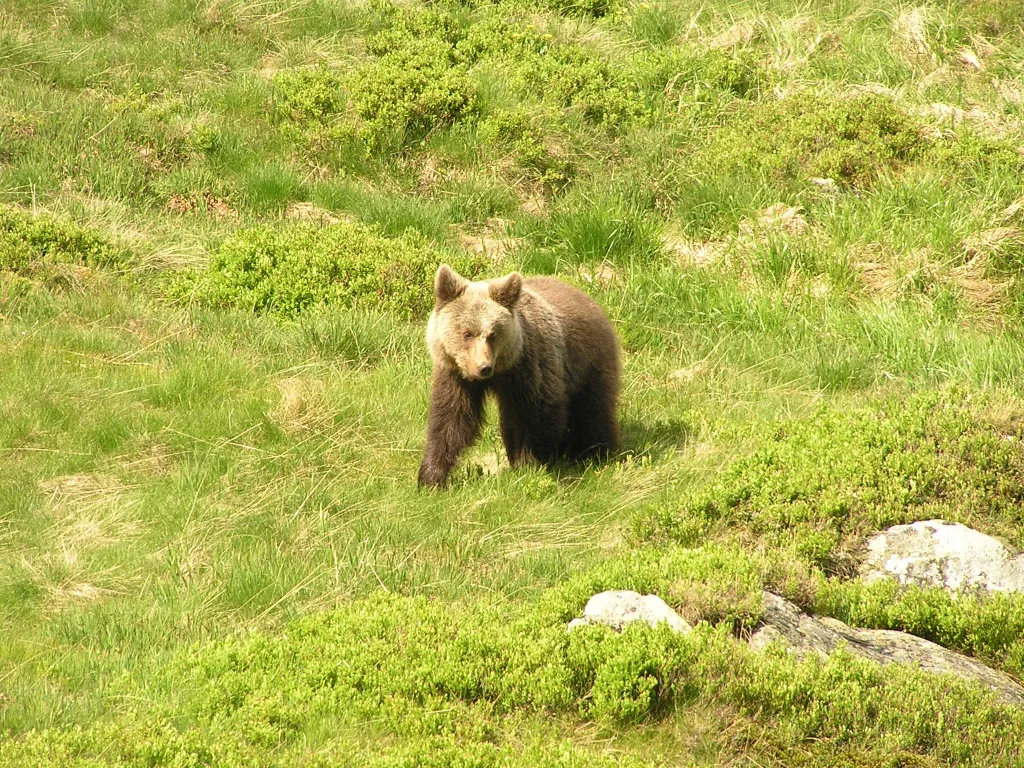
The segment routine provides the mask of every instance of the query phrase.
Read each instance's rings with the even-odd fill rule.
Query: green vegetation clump
[[[478,124],[478,134],[481,138],[498,146],[506,147],[512,151],[517,166],[529,180],[536,182],[549,194],[556,194],[564,190],[573,180],[577,172],[576,163],[566,151],[556,147],[528,111],[521,108],[497,110]]]
[[[498,60],[510,67],[518,66],[520,60],[533,55],[541,55],[553,46],[552,36],[541,32],[525,15],[509,9],[505,12],[485,15],[466,29],[463,37],[455,43],[458,57],[469,64],[488,59]]]
[[[451,125],[474,113],[477,99],[475,87],[464,69],[453,60],[451,45],[435,39],[414,40],[390,50],[379,58],[360,67],[355,74],[352,86],[352,101],[357,113],[365,122],[364,135],[369,138],[381,135],[395,135],[401,146],[421,140],[433,130]]]
[[[694,542],[721,528],[744,528],[757,536],[764,546],[778,546],[815,565],[835,570],[845,564],[843,547],[877,529],[921,519],[940,518],[967,523],[984,520],[988,531],[1021,543],[1022,503],[1024,499],[1024,452],[1020,448],[1021,428],[1013,423],[1000,428],[977,422],[962,395],[929,393],[885,402],[874,408],[823,408],[812,418],[786,422],[765,430],[752,453],[731,463],[711,483],[694,491],[677,508],[637,519],[637,531],[643,536],[661,534],[682,542]]]
[[[626,268],[631,264],[651,264],[661,257],[661,245],[656,232],[650,221],[636,205],[615,195],[590,196],[573,189],[560,207],[536,234],[536,243],[566,264],[598,264],[607,263]]]
[[[866,187],[918,156],[928,145],[921,133],[919,122],[909,116],[889,97],[870,93],[844,97],[796,93],[781,99],[739,107],[734,119],[715,136],[708,151],[708,161],[724,171],[740,174],[754,172],[779,183],[804,182],[811,177],[828,178],[847,187]]]
[[[557,46],[544,53],[525,59],[516,76],[517,85],[525,90],[532,90],[539,96],[551,99],[560,106],[575,108],[587,120],[609,127],[614,127],[646,113],[648,109],[644,95],[636,79],[628,72],[605,61],[591,49],[578,45]]]
[[[929,154],[937,164],[951,176],[962,179],[974,185],[997,179],[1015,179],[1024,171],[1024,155],[1018,142],[1010,138],[992,136],[975,130],[959,129],[947,140],[936,143]]]
[[[344,78],[338,73],[321,66],[315,69],[288,71],[277,73],[274,78],[274,82],[278,99],[277,108],[288,117],[298,122],[323,120],[342,111],[345,105]]]
[[[92,267],[109,266],[120,261],[120,252],[105,239],[96,233],[67,220],[47,215],[36,216],[9,206],[0,206],[0,271],[8,271],[20,274],[31,273],[43,267],[64,264]]]
[[[206,271],[190,277],[178,291],[206,305],[236,307],[291,317],[313,306],[328,305],[385,310],[406,318],[423,317],[432,303],[433,277],[438,265],[446,259],[465,275],[476,275],[483,266],[482,259],[466,256],[460,259],[441,255],[421,236],[411,230],[396,238],[385,237],[375,229],[359,224],[340,223],[322,227],[310,224],[295,224],[284,227],[259,226],[238,231],[221,244]]]
[[[464,18],[460,19],[453,13],[441,7],[421,6],[413,4],[398,4],[390,0],[376,0],[371,4],[374,31],[366,36],[366,48],[371,55],[378,57],[406,48],[417,41],[433,40],[455,47],[480,25],[474,24],[467,30]]]
[[[680,46],[669,48],[657,48],[636,57],[635,65],[646,88],[655,92],[664,91],[668,99],[677,103],[703,105],[714,100],[716,96],[734,97],[749,99],[760,95],[769,79],[769,74],[756,52],[750,49],[723,50],[719,49],[705,49],[698,46]]]
[[[349,84],[353,107],[363,122],[362,134],[369,144],[384,148],[391,146],[404,147],[421,141],[432,132],[454,125],[476,114],[478,98],[476,86],[469,76],[464,56],[457,53],[456,46],[465,34],[450,13],[430,9],[402,8],[392,3],[382,3],[375,7],[380,31],[367,37],[367,50],[374,58],[358,66]]]
[[[298,754],[320,757],[322,765],[412,765],[408,755],[446,757],[471,766],[508,765],[517,729],[538,716],[554,716],[567,723],[590,720],[607,727],[660,719],[681,705],[726,705],[751,726],[771,727],[777,747],[801,746],[820,757],[839,750],[910,755],[925,749],[948,765],[1009,767],[1024,719],[1020,710],[999,705],[981,688],[897,667],[881,668],[838,652],[826,662],[800,662],[785,652],[756,653],[725,631],[701,625],[690,636],[637,624],[618,634],[604,627],[584,627],[567,634],[564,620],[583,606],[556,588],[537,603],[509,612],[508,606],[469,606],[381,593],[336,610],[294,621],[279,634],[260,633],[210,644],[195,654],[183,655],[163,673],[185,694],[184,708],[174,721],[155,711],[83,731],[45,732],[0,745],[4,765],[44,765],[59,758],[103,765],[247,765],[272,749],[284,765]],[[544,749],[527,749],[517,764],[531,766],[645,765],[627,754],[617,759],[583,747],[549,740]],[[349,745],[348,761],[329,758]],[[903,725],[907,712],[914,712],[913,727]],[[375,752],[360,747],[359,732]]]
[[[346,116],[346,106],[351,105],[352,115],[358,118],[358,135],[368,147],[383,151],[415,144],[436,130],[449,127],[475,114],[477,105],[476,87],[468,76],[465,55],[454,48],[464,35],[449,13],[400,7],[384,2],[373,8],[380,30],[366,38],[366,48],[372,57],[359,64],[350,75],[324,67],[279,73],[274,78],[279,111],[307,130],[299,136],[312,144],[352,143],[352,116]]]

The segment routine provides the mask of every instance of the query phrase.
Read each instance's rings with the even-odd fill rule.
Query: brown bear
[[[443,264],[435,277],[435,305],[427,326],[426,338],[434,364],[426,444],[418,479],[420,486],[442,486],[463,450],[475,441],[482,423],[485,394],[493,391],[498,402],[502,438],[512,467],[533,459],[549,465],[563,459],[571,461],[604,456],[619,449],[619,430],[617,413],[620,373],[619,346],[612,326],[602,309],[586,294],[552,277],[523,278],[518,272],[490,281],[470,282]]]

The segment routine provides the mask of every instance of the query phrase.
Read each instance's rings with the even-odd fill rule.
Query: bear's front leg
[[[435,366],[432,383],[432,389],[425,450],[418,477],[418,485],[431,487],[444,485],[449,473],[464,449],[473,443],[479,433],[483,418],[484,386],[479,382],[466,381],[454,370]]]
[[[516,467],[533,462],[534,458],[525,444],[525,436],[519,419],[511,413],[512,409],[507,405],[499,404],[501,433],[510,466]]]

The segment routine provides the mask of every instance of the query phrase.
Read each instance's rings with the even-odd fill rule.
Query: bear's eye
[[[470,331],[466,330],[463,335],[466,340],[473,338],[474,334]]]

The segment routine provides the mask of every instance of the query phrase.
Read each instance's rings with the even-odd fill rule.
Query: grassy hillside
[[[836,657],[824,664],[750,652],[740,640],[759,622],[762,588],[858,626],[905,629],[1024,678],[1024,596],[961,597],[852,579],[863,536],[890,524],[941,516],[1024,545],[1024,17],[1017,0],[732,2],[597,0],[401,0],[8,0],[0,10],[0,765],[9,766],[857,766],[1018,766],[1024,715],[965,683]],[[624,346],[623,455],[605,466],[509,470],[493,423],[442,493],[416,490],[431,366],[422,338],[433,271],[442,260],[473,276],[551,272],[584,288],[609,310]],[[563,631],[592,593],[608,587],[656,591],[698,627],[695,633]]]

